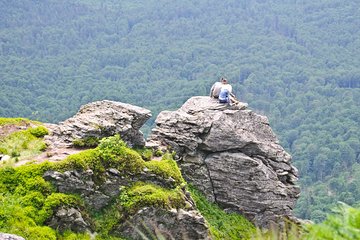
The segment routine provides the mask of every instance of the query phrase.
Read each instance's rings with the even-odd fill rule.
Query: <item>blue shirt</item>
[[[219,94],[219,99],[220,101],[224,101],[228,102],[229,98],[229,90],[225,88],[222,88]]]

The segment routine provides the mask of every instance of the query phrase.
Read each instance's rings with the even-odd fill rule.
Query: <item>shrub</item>
[[[114,136],[102,139],[98,147],[102,161],[103,165],[107,168],[111,167],[116,168],[120,171],[131,174],[140,173],[143,169],[145,165],[140,155],[134,150],[127,147],[125,142],[121,139],[119,135]]]
[[[30,127],[29,132],[34,136],[38,138],[44,137],[44,136],[49,134],[48,129],[46,127],[42,126],[37,126],[39,127],[31,128]]]
[[[360,239],[360,209],[351,207],[344,203],[340,202],[337,207],[333,210],[333,214],[328,216],[326,220],[322,223],[318,224],[307,225],[307,230],[308,232],[305,236],[306,239]]]

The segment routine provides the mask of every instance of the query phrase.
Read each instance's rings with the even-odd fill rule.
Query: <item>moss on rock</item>
[[[181,191],[180,187],[173,189],[166,189],[161,187],[154,184],[141,182],[136,182],[134,185],[127,189],[124,189],[119,197],[120,203],[124,208],[126,212],[133,214],[143,207],[148,206],[158,207],[166,209],[177,208],[184,208],[186,204],[183,192]]]

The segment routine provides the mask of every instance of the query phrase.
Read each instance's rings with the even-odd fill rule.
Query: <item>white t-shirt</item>
[[[222,84],[222,88],[221,86],[222,89],[226,89],[230,92],[228,93],[232,93],[232,86],[230,84],[226,83],[227,84]]]

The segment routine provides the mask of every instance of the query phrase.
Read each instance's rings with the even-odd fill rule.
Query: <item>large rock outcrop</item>
[[[259,226],[266,227],[273,222],[280,222],[283,217],[291,217],[293,208],[300,192],[296,183],[298,174],[296,168],[291,165],[291,157],[280,145],[270,126],[267,118],[257,114],[250,110],[242,110],[238,107],[230,107],[216,102],[208,97],[191,97],[178,111],[162,111],[156,119],[156,127],[149,136],[148,146],[169,147],[175,150],[179,158],[178,163],[186,180],[194,185],[204,193],[208,199],[216,202],[225,209],[242,213],[250,220]]]
[[[106,100],[89,103],[81,107],[77,114],[63,122],[61,122],[57,125],[53,124],[48,124],[47,126],[52,132],[48,140],[55,148],[66,147],[71,147],[74,140],[85,140],[88,138],[101,138],[120,134],[121,138],[130,145],[143,146],[145,145],[145,140],[141,131],[139,130],[146,121],[151,117],[151,113],[149,110],[136,106],[124,103]]]

